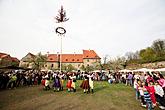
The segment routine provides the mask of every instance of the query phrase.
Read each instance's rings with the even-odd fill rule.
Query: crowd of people
[[[64,87],[64,81],[67,81],[66,87],[67,87],[68,92],[76,92],[76,80],[83,80],[82,83],[82,85],[80,87],[83,89],[85,93],[89,93],[91,88],[92,94],[93,92],[93,80],[98,80],[96,81],[105,80],[105,78],[101,78],[106,76],[99,73],[95,73],[79,72],[62,72],[62,73],[51,71],[45,72],[47,71],[28,70],[30,71],[17,71],[1,72],[0,75],[0,90],[9,89],[13,89],[22,86],[27,86],[40,85],[40,84],[44,85],[44,90],[48,90],[52,88],[53,88],[54,92],[57,91],[62,91]]]
[[[29,86],[38,85],[42,84],[44,87],[43,89],[47,91],[53,88],[54,92],[64,91],[64,81],[66,81],[66,88],[68,92],[76,92],[76,87],[77,80],[82,80],[82,82],[80,86],[80,88],[82,88],[84,93],[94,93],[94,86],[93,81],[108,81],[108,83],[112,84],[121,83],[125,84],[127,86],[132,86],[135,90],[136,95],[136,99],[140,101],[141,105],[141,106],[145,107],[149,110],[152,110],[154,107],[159,106],[159,108],[164,109],[165,109],[165,80],[163,76],[163,75],[158,72],[154,72],[150,73],[148,72],[144,74],[145,73],[137,73],[135,74],[131,72],[126,73],[122,73],[118,72],[114,73],[108,72],[110,73],[97,73],[79,72],[81,71],[75,72],[61,72],[63,73],[51,71],[46,72],[44,71],[31,70],[27,71],[11,71],[7,73],[0,72],[0,90],[5,89],[11,89],[16,88],[20,86]]]
[[[147,110],[151,110],[155,107],[159,105],[160,110],[161,109],[165,109],[165,80],[162,74],[156,72],[152,72],[152,73],[147,72],[146,74],[136,74],[134,77],[134,81],[133,86],[136,92],[136,99],[139,100],[140,100],[142,106],[146,107],[149,109]]]
[[[76,85],[77,79],[81,79],[83,80],[81,86],[80,84],[80,88],[82,88],[84,93],[88,93],[87,94],[91,92],[94,93],[93,87],[94,89],[93,81],[96,76],[96,74],[92,73],[85,72],[83,73],[79,73],[81,72],[75,73],[71,72],[64,74],[65,73],[53,72],[49,74],[47,74],[47,75],[43,77],[42,84],[43,85],[45,90],[50,90],[51,88],[51,84],[50,82],[51,76],[53,81],[52,85],[54,92],[57,91],[57,92],[62,91],[63,91],[64,85],[64,80],[67,80],[66,87],[67,87],[67,91],[70,92],[76,92],[76,87],[77,87]]]
[[[136,73],[136,74],[132,72],[125,73],[121,73],[117,72],[118,73],[110,74],[109,73],[108,80],[108,81],[110,84],[115,83],[122,83],[126,85],[127,86],[132,86],[135,90],[136,98],[141,104],[141,106],[145,107],[149,110],[153,110],[154,107],[159,106],[160,109],[165,110],[165,79],[161,73],[159,72],[145,72],[147,73],[142,72]]]

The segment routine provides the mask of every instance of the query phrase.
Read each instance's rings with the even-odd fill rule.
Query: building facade
[[[28,68],[32,68],[33,65],[32,62],[28,62],[34,59],[35,57],[36,56],[31,53],[28,53],[27,55],[20,60],[19,66],[21,67]]]
[[[69,65],[74,67],[77,70],[81,70],[83,65],[85,67],[89,66],[93,66],[98,65],[101,63],[101,59],[94,50],[83,50],[83,54],[62,54],[61,58],[60,55],[61,54],[48,54],[47,57],[48,59],[44,67],[46,68],[44,69],[55,69],[55,70],[59,69],[60,63],[60,57],[62,60],[61,59],[62,64],[62,69],[66,69]]]
[[[12,57],[8,54],[4,53],[0,53],[0,67],[14,66],[19,66],[19,61],[16,57]]]
[[[91,66],[99,65],[101,63],[101,59],[94,50],[83,50],[83,54],[62,54],[60,57],[60,54],[47,54],[47,60],[43,68],[45,70],[59,70],[60,66],[60,60],[62,63],[62,70],[66,70],[67,68],[72,67],[76,69],[74,70],[81,70],[82,66],[84,67]],[[32,64],[30,64],[26,61],[32,58],[34,58],[35,55],[34,55],[30,53],[29,53],[24,57],[22,58],[20,62],[20,66],[26,65],[26,67],[31,68]],[[61,61],[60,59],[61,57]]]

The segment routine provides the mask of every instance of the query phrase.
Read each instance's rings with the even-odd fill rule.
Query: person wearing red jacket
[[[152,81],[150,81],[148,85],[148,90],[151,97],[151,99],[154,107],[155,105],[156,107],[156,103],[155,92],[154,86]]]

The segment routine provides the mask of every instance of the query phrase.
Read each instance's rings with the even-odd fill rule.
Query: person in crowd
[[[71,75],[69,75],[66,87],[67,87],[67,91],[70,92],[71,92],[72,86],[71,87],[72,83],[72,80],[70,76]]]
[[[136,94],[136,100],[138,100],[140,96],[139,89],[138,90],[139,86],[139,82],[138,84],[139,80],[140,79],[135,79],[134,82],[134,86],[133,86],[135,90]]]
[[[128,78],[128,85],[132,86],[133,84],[133,75],[131,71],[128,75],[127,80]]]
[[[60,90],[63,91],[64,79],[65,74],[64,73],[60,73],[59,77],[60,79]]]
[[[12,88],[16,88],[16,82],[17,78],[15,73],[11,74],[9,74],[10,78],[8,88],[11,89]]]
[[[16,87],[19,87],[20,84],[22,79],[21,80],[21,75],[18,71],[16,74],[17,79],[16,82]]]
[[[144,99],[144,97],[143,86],[145,86],[145,83],[141,83],[141,80],[139,83],[139,88],[138,89],[140,94],[140,98],[141,106],[146,107],[146,103]]]
[[[76,76],[73,72],[70,77],[72,84],[71,82],[71,87],[73,92],[76,92]]]
[[[84,91],[84,93],[89,93],[88,89],[89,90],[90,89],[89,82],[89,78],[87,77],[88,73],[85,73],[84,75],[84,79],[81,85],[80,86]]]
[[[89,84],[90,88],[88,90],[90,94],[90,90],[91,88],[91,92],[94,93],[94,89],[93,91],[94,87],[93,82],[93,74],[92,73],[88,73],[90,74],[86,76],[89,78]]]
[[[163,88],[163,89],[165,93],[165,80],[162,74],[159,73],[158,75],[159,79],[158,81],[161,87]]]
[[[49,77],[45,77],[45,90],[50,90],[50,78]]]
[[[146,103],[147,109],[148,110],[153,110],[152,107],[152,103],[150,95],[148,91],[148,87],[147,89],[148,85],[146,84],[144,85],[143,86],[144,98]]]
[[[54,93],[56,91],[58,91],[59,93],[61,85],[60,84],[60,78],[58,73],[54,73],[54,77],[53,75],[54,79],[54,84],[53,85],[54,89]]]
[[[140,80],[141,82],[145,82],[145,74],[144,74],[140,72],[139,76],[140,74]]]
[[[152,79],[148,84],[148,88],[147,89],[150,95],[153,106],[155,107],[156,105],[155,90],[154,87],[153,83],[154,84],[152,81]]]
[[[164,92],[162,88],[159,84],[158,81],[156,81],[154,86],[155,92],[155,96],[157,101],[160,105],[159,108],[161,109],[165,109],[165,105]]]
[[[147,83],[154,82],[154,80],[152,76],[149,72],[147,72],[146,79],[146,81]]]

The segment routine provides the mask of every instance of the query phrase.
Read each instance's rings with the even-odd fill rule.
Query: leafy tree
[[[101,63],[95,62],[93,63],[92,63],[94,70],[100,70],[101,68]]]
[[[156,57],[155,51],[150,47],[149,47],[145,49],[143,49],[141,50],[139,56],[140,54],[140,57],[142,61],[141,60],[142,63],[151,62],[155,61]]]
[[[152,48],[155,52],[158,58],[159,57],[163,57],[165,54],[165,40],[163,40],[157,39],[159,40],[155,40],[152,45]]]
[[[70,72],[77,69],[72,65],[70,64],[66,66],[66,71],[68,72]]]
[[[84,65],[83,65],[79,68],[83,71],[87,70],[86,69]]]
[[[94,67],[92,66],[86,66],[86,67],[85,71],[90,72],[90,71],[94,71]]]

